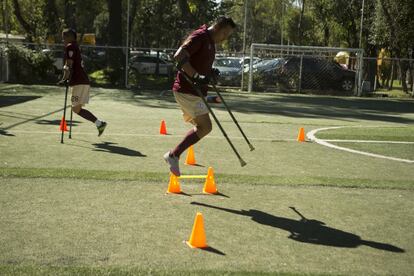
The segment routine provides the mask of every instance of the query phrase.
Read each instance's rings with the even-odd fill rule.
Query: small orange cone
[[[66,121],[64,117],[62,117],[60,124],[60,128],[59,126],[60,131],[68,131],[67,126],[67,125]]]
[[[303,126],[301,129],[300,127],[299,133],[297,139],[298,142],[305,142],[305,132]]]
[[[203,217],[202,213],[198,212],[196,215],[191,235],[189,241],[186,241],[186,244],[192,248],[204,248],[208,247],[206,239],[205,231],[204,226]]]
[[[186,159],[185,164],[188,165],[196,165],[196,163],[194,151],[193,145],[191,146],[190,146],[188,150]]]
[[[170,176],[169,184],[168,186],[167,193],[174,193],[178,194],[181,193],[181,190],[178,177],[175,175],[171,173]]]
[[[212,167],[209,167],[205,183],[203,189],[203,193],[216,194],[218,193],[214,177],[214,171]]]
[[[167,133],[166,124],[164,120],[161,121],[160,130],[160,134],[163,135],[167,135]]]

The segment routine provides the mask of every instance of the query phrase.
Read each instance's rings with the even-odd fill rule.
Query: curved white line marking
[[[399,158],[392,157],[376,154],[360,151],[347,148],[334,145],[322,139],[315,138],[315,134],[320,131],[327,130],[329,130],[343,128],[345,127],[328,127],[326,128],[321,128],[313,130],[308,133],[307,134],[308,139],[317,143],[321,145],[340,150],[352,153],[360,154],[363,155],[378,158],[391,160],[400,162],[409,163],[414,163],[414,160],[403,159]]]
[[[414,144],[414,142],[402,141],[390,141],[372,140],[353,140],[335,139],[323,139],[324,141],[329,142],[348,143],[370,143],[389,144]]]

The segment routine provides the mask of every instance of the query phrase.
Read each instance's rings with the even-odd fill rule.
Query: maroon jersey
[[[209,33],[207,25],[203,25],[198,29],[191,33],[189,37],[181,47],[190,54],[189,61],[193,68],[201,75],[205,75],[209,76],[211,73],[212,67],[215,57],[215,44]],[[173,87],[173,91],[178,92],[199,96],[196,91],[192,88],[191,84],[187,82],[180,72],[178,72]],[[201,88],[204,97],[207,95],[208,86],[206,85]]]
[[[84,69],[83,62],[80,49],[77,43],[76,42],[72,42],[65,46],[65,62],[66,64],[66,60],[71,60],[73,61],[72,68],[72,74],[69,83],[70,86],[85,84],[89,84],[89,80],[87,75]]]

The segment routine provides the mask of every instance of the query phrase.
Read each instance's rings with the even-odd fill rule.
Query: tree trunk
[[[45,18],[47,25],[47,33],[48,37],[49,35],[54,37],[58,35],[60,31],[60,27],[58,14],[56,6],[55,0],[47,0],[46,4],[43,11],[43,14]]]
[[[108,29],[109,37],[109,46],[122,46],[122,35],[123,31],[122,24],[122,1],[116,0],[107,0],[109,15]],[[107,53],[109,69],[108,72],[109,77],[112,84],[118,84],[122,83],[123,69],[126,70],[125,65],[125,61],[122,49],[108,49]]]
[[[26,32],[27,36],[27,40],[32,43],[35,37],[35,30],[23,17],[21,11],[20,5],[18,1],[19,0],[13,0],[12,3],[13,3],[14,13],[19,23]]]
[[[185,26],[184,27],[188,29],[194,28],[194,18],[190,10],[187,0],[178,0],[178,5],[181,12],[181,16],[183,21],[185,22]]]
[[[132,0],[131,2],[130,15],[129,28],[130,32],[132,31],[134,24],[138,8],[138,7],[141,3],[141,1],[139,0]],[[131,37],[130,41],[130,45],[133,45],[133,42]]]
[[[302,31],[303,23],[303,18],[305,7],[305,0],[302,0],[302,4],[301,9],[299,20],[298,27],[298,45],[301,45],[302,43],[303,29]]]
[[[74,0],[65,0],[64,3],[64,19],[66,27],[72,28],[76,30],[76,7],[75,3],[76,4]]]

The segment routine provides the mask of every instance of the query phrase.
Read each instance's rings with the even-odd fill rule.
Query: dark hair
[[[77,38],[77,34],[75,30],[70,28],[65,29],[63,31],[63,35],[66,36],[71,36],[75,41]]]
[[[220,16],[222,17],[217,18],[215,22],[215,26],[216,25],[220,28],[222,28],[228,26],[229,26],[234,29],[234,28],[238,27],[237,26],[233,20],[232,19],[232,18],[224,16]]]

